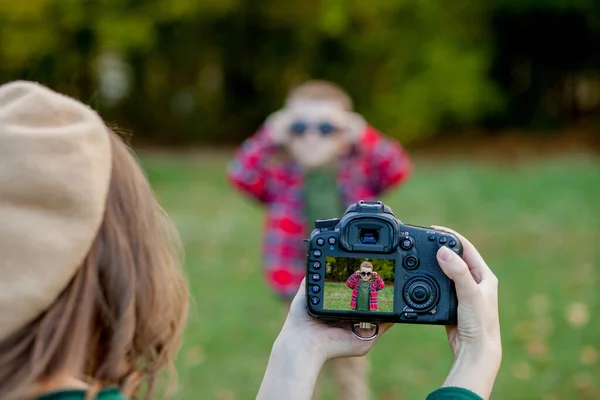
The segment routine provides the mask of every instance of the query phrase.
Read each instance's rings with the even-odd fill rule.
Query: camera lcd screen
[[[395,266],[395,259],[371,258],[326,257],[324,294],[323,301],[323,309],[335,311],[378,312],[393,313]]]

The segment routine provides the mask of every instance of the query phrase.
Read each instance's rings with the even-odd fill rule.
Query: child
[[[268,285],[283,299],[290,303],[306,273],[304,240],[312,229],[314,220],[339,217],[349,205],[360,200],[376,200],[386,191],[405,182],[411,174],[411,161],[399,143],[384,136],[366,122],[362,116],[354,112],[351,98],[345,91],[333,83],[324,81],[308,81],[293,89],[288,95],[284,107],[270,115],[257,133],[242,144],[229,166],[228,177],[233,186],[261,203],[266,208],[266,216],[263,243],[264,275]],[[367,400],[369,396],[366,383],[367,365],[364,357],[332,360],[339,398]]]
[[[360,265],[360,270],[353,273],[346,282],[346,285],[353,290],[350,305],[353,310],[360,311],[376,311],[378,308],[378,291],[383,289],[385,286],[384,282],[378,274],[373,271],[373,267],[371,263],[366,261]]]
[[[34,399],[52,391],[52,400],[95,398],[109,400],[152,397],[156,375],[162,370],[172,368],[187,313],[188,297],[187,286],[177,258],[178,239],[169,221],[156,201],[141,169],[125,144],[108,128],[93,110],[79,102],[33,82],[14,82],[0,86],[0,245],[0,400]]]

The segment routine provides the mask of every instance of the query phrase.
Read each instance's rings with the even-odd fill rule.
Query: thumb
[[[437,259],[440,266],[443,271],[450,279],[454,281],[457,293],[458,299],[469,297],[478,290],[478,286],[471,274],[467,265],[462,258],[443,245],[437,253]]]

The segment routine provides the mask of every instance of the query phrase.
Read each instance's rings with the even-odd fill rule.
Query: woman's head
[[[144,380],[151,390],[157,371],[172,366],[187,311],[188,297],[186,282],[180,269],[178,236],[156,200],[141,169],[126,145],[86,106],[37,84],[17,82],[0,87],[0,218],[4,218],[0,230],[4,245],[0,244],[0,330],[0,399],[24,397],[39,381],[50,380],[58,374],[66,374],[96,385],[118,385],[128,394],[134,394]]]

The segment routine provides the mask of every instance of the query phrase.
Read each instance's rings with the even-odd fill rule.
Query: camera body
[[[428,228],[405,224],[395,217],[392,210],[380,201],[374,202],[359,201],[349,207],[341,218],[315,221],[315,228],[307,241],[307,256],[306,285],[309,314],[317,318],[329,320],[345,320],[363,322],[387,322],[420,324],[453,325],[457,324],[457,309],[458,303],[454,284],[442,271],[437,261],[436,255],[440,247],[446,246],[462,257],[462,244],[457,237],[449,233]]]

